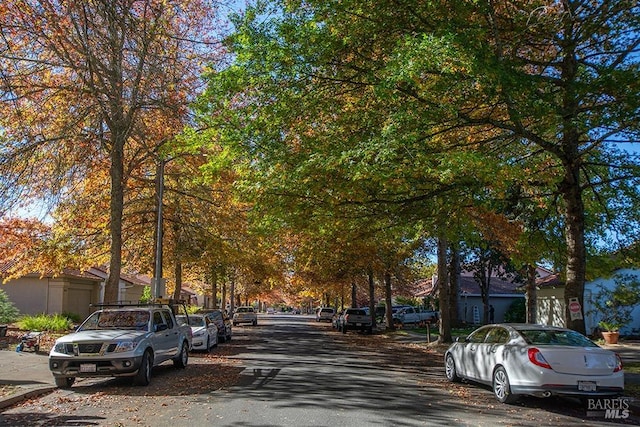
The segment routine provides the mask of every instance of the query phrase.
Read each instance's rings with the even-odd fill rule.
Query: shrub
[[[149,286],[145,286],[142,293],[140,300],[140,303],[148,303],[152,300],[151,295],[151,287]]]
[[[512,302],[505,313],[504,317],[504,321],[510,323],[524,323],[526,320],[526,307],[524,298],[518,298]]]
[[[632,313],[635,307],[640,304],[640,283],[636,277],[629,275],[622,275],[616,275],[614,281],[615,285],[612,289],[599,285],[599,292],[592,297],[593,310],[589,313],[596,315],[599,321],[599,326],[608,331],[618,331],[622,328],[629,325],[633,320]]]
[[[15,322],[18,318],[19,314],[19,311],[13,304],[9,299],[4,290],[0,289],[0,324],[6,324]]]
[[[17,323],[20,329],[24,330],[37,331],[60,332],[64,332],[72,328],[73,322],[67,317],[61,314],[45,315],[47,314],[41,314],[39,315],[22,317]]]
[[[82,323],[81,322],[85,319],[76,313],[67,312],[63,312],[62,315],[62,316],[66,317],[72,322],[76,324]]]

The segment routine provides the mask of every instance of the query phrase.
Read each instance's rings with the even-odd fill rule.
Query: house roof
[[[536,286],[539,288],[553,288],[560,287],[564,286],[564,282],[561,278],[559,273],[556,273],[536,280]]]
[[[518,288],[523,284],[521,283],[506,279],[502,279],[498,277],[491,277],[490,282],[490,295],[507,295],[520,294],[522,293]],[[460,292],[469,295],[481,295],[480,286],[473,277],[473,273],[468,271],[462,271],[460,277]],[[424,279],[419,281],[417,286],[420,290],[417,292],[416,296],[420,297],[435,296],[437,288],[433,283],[433,279]]]
[[[99,281],[103,280],[99,276],[87,271],[83,271],[79,269],[65,268],[60,272],[55,272],[52,270],[48,270],[44,272],[33,272],[28,274],[28,276],[39,276],[45,278],[62,277],[73,278],[77,278],[95,281]],[[9,261],[0,263],[0,277],[10,272],[11,268],[15,265],[15,261]]]
[[[139,274],[129,274],[121,272],[120,276],[120,280],[130,284],[139,285],[149,286],[151,283],[151,279],[145,275]],[[105,266],[94,266],[89,270],[104,279],[108,276],[108,268]]]

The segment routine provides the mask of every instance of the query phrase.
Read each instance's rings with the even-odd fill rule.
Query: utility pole
[[[155,263],[152,293],[152,299],[154,300],[165,296],[165,291],[164,280],[162,276],[163,250],[163,203],[164,181],[164,172],[165,160],[161,159],[158,164],[156,176],[157,219],[156,240]]]

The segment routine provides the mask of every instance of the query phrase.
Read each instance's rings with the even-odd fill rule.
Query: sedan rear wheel
[[[445,362],[445,371],[447,379],[451,382],[459,382],[460,378],[457,373],[455,362],[453,357],[451,354],[447,354]]]
[[[493,388],[494,394],[499,402],[509,404],[514,402],[517,400],[517,396],[511,393],[510,382],[507,373],[503,367],[499,367],[495,369],[493,377]]]

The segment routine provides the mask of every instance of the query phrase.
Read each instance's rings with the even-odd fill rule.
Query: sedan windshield
[[[569,330],[562,330],[533,329],[529,330],[518,330],[528,344],[535,345],[553,345],[579,347],[597,347],[597,345],[586,337],[577,332]]]

